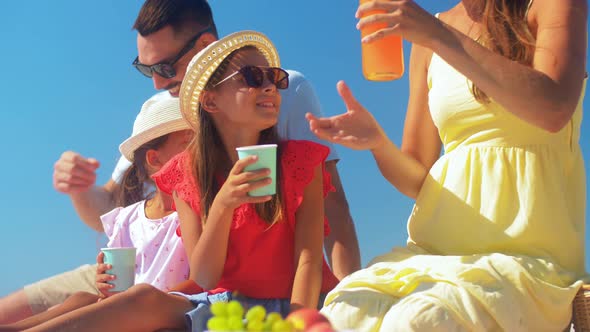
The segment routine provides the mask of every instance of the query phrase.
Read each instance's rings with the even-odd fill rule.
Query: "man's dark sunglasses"
[[[228,80],[240,73],[248,86],[254,88],[259,88],[263,86],[265,76],[271,83],[275,85],[277,89],[287,89],[289,85],[289,79],[288,81],[289,74],[284,69],[276,67],[250,66],[244,66],[213,86],[215,87]]]
[[[196,42],[203,34],[208,33],[213,33],[212,26],[210,26],[205,29],[201,31],[189,40],[186,44],[180,51],[171,61],[158,63],[159,64],[149,65],[141,64],[138,57],[136,57],[132,64],[135,68],[145,76],[149,78],[153,77],[154,72],[164,78],[168,79],[172,78],[176,76],[176,72],[174,68],[174,64],[184,56],[188,52],[193,48]]]

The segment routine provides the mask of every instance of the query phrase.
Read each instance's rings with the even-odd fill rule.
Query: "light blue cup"
[[[104,254],[104,263],[112,265],[112,269],[106,271],[107,274],[115,275],[117,279],[107,282],[116,286],[108,291],[119,292],[124,291],[134,285],[135,279],[136,248],[130,247],[126,247],[124,248],[102,248],[101,250]]]
[[[277,144],[267,144],[265,145],[257,145],[240,147],[236,148],[238,153],[239,159],[254,155],[258,156],[258,160],[256,163],[249,165],[245,168],[245,171],[251,171],[266,168],[270,169],[270,177],[272,181],[269,185],[250,191],[248,194],[254,197],[270,195],[274,195],[276,192],[276,166]]]

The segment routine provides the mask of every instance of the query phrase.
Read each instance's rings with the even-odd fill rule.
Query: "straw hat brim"
[[[133,162],[134,158],[134,153],[137,148],[146,143],[161,136],[163,136],[173,132],[184,130],[191,129],[183,118],[179,118],[151,128],[141,132],[141,133],[132,136],[119,145],[119,149],[126,159]]]
[[[275,67],[280,67],[280,60],[276,49],[273,44],[264,34],[254,31],[240,31],[229,35],[214,42],[194,56],[189,65],[181,86],[180,93],[180,106],[182,115],[193,129],[198,129],[199,123],[198,119],[199,103],[201,94],[212,75],[225,58],[235,50],[248,46],[253,46],[257,48],[267,60],[270,66]]]

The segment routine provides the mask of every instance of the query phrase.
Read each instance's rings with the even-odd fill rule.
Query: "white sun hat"
[[[180,91],[180,106],[184,117],[194,130],[199,130],[200,124],[198,112],[199,108],[200,96],[214,72],[227,56],[236,50],[248,46],[253,46],[261,52],[271,67],[280,67],[280,61],[278,53],[274,45],[269,38],[260,32],[246,30],[233,33],[222,38],[212,43],[195,55],[188,65],[186,74],[183,80]]]
[[[133,162],[135,150],[144,144],[149,142],[154,139],[173,132],[189,129],[191,129],[189,125],[183,118],[180,111],[179,99],[171,96],[168,92],[164,91],[153,96],[144,103],[134,123],[132,135],[118,146],[120,151],[129,161]]]

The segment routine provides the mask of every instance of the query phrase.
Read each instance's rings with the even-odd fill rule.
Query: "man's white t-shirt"
[[[309,112],[318,117],[322,117],[321,107],[317,96],[311,85],[302,74],[296,71],[288,70],[289,76],[289,88],[285,90],[280,90],[282,100],[277,128],[280,137],[284,139],[301,140],[309,140],[326,146],[331,150],[326,160],[338,160],[339,158],[333,145],[329,142],[321,140],[309,130],[309,125],[305,117],[305,113]],[[112,179],[118,183],[125,172],[131,164],[125,157],[121,156],[112,174]],[[169,93],[165,91],[163,93]]]

